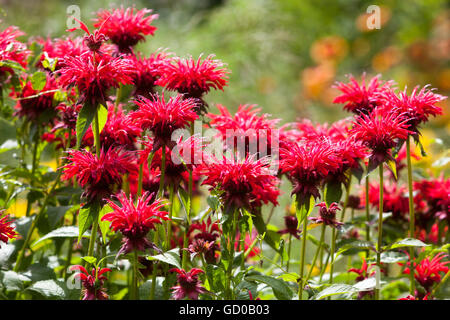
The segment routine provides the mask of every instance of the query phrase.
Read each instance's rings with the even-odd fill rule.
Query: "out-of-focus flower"
[[[369,114],[362,114],[354,121],[351,133],[355,139],[361,141],[366,146],[371,149],[371,153],[369,157],[369,170],[375,169],[379,164],[389,160],[395,161],[391,154],[391,149],[395,146],[402,140],[406,140],[410,132],[407,123],[409,119],[403,115],[395,112],[389,112],[388,110],[377,108]]]
[[[141,96],[133,102],[138,106],[138,110],[130,113],[129,116],[144,130],[149,129],[153,134],[153,152],[164,146],[172,147],[175,143],[172,139],[172,134],[175,130],[185,128],[192,122],[196,120],[198,117],[194,110],[196,105],[194,99],[185,99],[180,95],[170,97],[166,103],[164,95],[160,96],[156,93],[151,100]]]
[[[431,294],[426,294],[423,298],[419,297],[417,297],[410,295],[407,296],[399,299],[397,300],[430,300],[428,299],[430,295]]]
[[[376,271],[374,270],[373,270],[369,272],[369,267],[374,266],[377,264],[375,263],[368,265],[365,259],[363,257],[362,259],[362,264],[360,269],[354,268],[352,268],[348,269],[348,272],[353,272],[359,275],[358,276],[355,280],[357,282],[363,281],[364,280],[374,275],[375,275]],[[374,290],[371,290],[367,291],[360,291],[358,294],[358,299],[363,299],[366,295],[371,296],[375,295],[374,294]],[[380,272],[385,272],[385,270],[381,269]]]
[[[222,159],[213,158],[209,161],[197,167],[197,173],[206,177],[201,185],[209,185],[211,190],[218,188],[222,193],[221,196],[225,208],[248,208],[259,207],[270,202],[277,205],[277,198],[280,193],[278,189],[278,178],[273,175],[269,168],[267,158],[256,160],[252,157],[247,157],[244,159],[238,159],[234,157],[230,159],[224,156]]]
[[[59,82],[65,87],[76,86],[80,95],[79,104],[91,103],[94,107],[100,104],[106,105],[108,98],[107,92],[111,87],[118,88],[120,84],[131,84],[132,80],[131,75],[133,71],[129,60],[119,57],[114,58],[105,54],[101,55],[97,55],[87,51],[81,55],[74,57],[68,56],[64,58],[63,65],[58,71],[60,75]]]
[[[334,87],[341,91],[343,93],[334,99],[333,103],[345,103],[344,110],[346,110],[358,114],[362,113],[367,114],[371,112],[376,108],[383,104],[383,99],[382,94],[393,85],[393,81],[382,82],[379,75],[372,78],[366,86],[366,74],[363,72],[361,83],[360,85],[352,75],[349,76],[350,83],[337,82]]]
[[[243,247],[241,242],[239,242],[240,237],[241,237],[240,233],[236,233],[235,246],[235,250],[239,252],[243,250],[245,254],[246,251],[250,249],[253,243],[257,238],[258,234],[257,230],[253,229],[252,232],[246,232],[243,241]],[[253,247],[248,254],[247,259],[251,259],[251,258],[256,256],[261,252],[260,248],[255,245]]]
[[[401,114],[408,119],[407,123],[410,127],[408,129],[416,134],[419,134],[418,126],[423,123],[427,122],[430,116],[436,116],[442,114],[442,108],[436,105],[439,102],[447,98],[447,97],[437,94],[428,89],[428,86],[424,86],[419,92],[419,86],[416,86],[409,97],[407,93],[406,88],[396,96],[394,90],[388,90],[383,93],[388,108],[392,109]]]
[[[318,204],[317,203],[316,207],[319,207],[319,217],[313,217],[307,218],[310,220],[316,223],[322,223],[331,227],[338,228],[340,228],[343,224],[343,223],[336,220],[336,214],[337,210],[341,210],[336,202],[331,203],[328,208],[326,202],[322,202]]]
[[[38,40],[43,45],[42,54],[38,63],[38,66],[43,68],[42,62],[46,59],[56,59],[55,71],[59,69],[63,66],[63,61],[64,57],[70,56],[74,57],[80,55],[89,48],[85,45],[82,37],[78,37],[74,38],[65,37],[54,39],[48,38],[45,40]]]
[[[55,80],[50,74],[46,74],[46,82],[42,90],[38,91],[33,89],[32,82],[28,79],[24,79],[24,85],[21,91],[17,93],[13,88],[11,94],[17,101],[14,114],[20,117],[25,117],[29,120],[34,122],[39,121],[46,123],[52,122],[56,116],[56,111],[53,105],[53,99],[56,91],[59,89]]]
[[[112,195],[117,187],[122,185],[122,175],[136,170],[136,166],[132,163],[134,159],[132,153],[121,149],[110,148],[106,151],[102,149],[99,157],[85,150],[70,150],[67,158],[68,162],[64,167],[63,180],[67,180],[76,177],[79,184],[84,189],[83,196],[89,201],[98,200],[102,200]]]
[[[194,268],[187,272],[183,269],[172,269],[168,271],[177,273],[177,279],[178,285],[171,288],[173,290],[172,297],[176,300],[180,300],[186,297],[193,300],[198,300],[199,294],[209,293],[203,286],[202,288],[201,282],[198,278],[198,274],[205,272],[199,268]]]
[[[414,199],[416,206],[424,202],[426,203],[426,207],[421,215],[418,215],[417,224],[423,227],[427,226],[429,221],[435,218],[439,220],[444,220],[450,223],[450,179],[445,179],[443,174],[440,178],[423,179],[423,180],[414,182],[413,189],[417,192]]]
[[[26,45],[15,39],[25,34],[21,31],[15,26],[10,26],[4,30],[0,32],[0,62],[4,62],[11,61],[18,64],[24,68],[26,67],[27,63],[27,59],[31,52],[27,49]],[[0,77],[3,81],[6,74],[7,73],[13,74],[15,69],[7,66],[2,66],[0,69]]]
[[[428,257],[424,258],[420,263],[414,263],[414,277],[421,285],[425,289],[427,293],[431,293],[433,285],[438,283],[441,281],[441,277],[440,272],[445,274],[450,270],[447,266],[450,262],[450,261],[441,262],[443,261],[441,260],[448,256],[441,252],[432,258]],[[403,273],[410,274],[409,261]]]
[[[347,54],[348,50],[348,46],[346,40],[343,38],[335,35],[322,38],[314,42],[311,47],[310,54],[311,57],[315,62],[320,63],[324,61],[328,61],[337,62],[341,60]]]
[[[14,239],[17,235],[17,234],[14,229],[15,228],[11,226],[12,221],[9,221],[7,216],[1,217],[1,213],[2,214],[4,210],[0,210],[0,241],[6,243],[7,243],[9,239]]]
[[[221,236],[222,232],[217,222],[212,222],[211,217],[208,217],[207,221],[198,222],[191,224],[188,230],[188,239],[191,244],[197,240],[202,240],[208,243],[213,243],[213,244],[205,254],[205,259],[207,263],[216,263],[216,251],[219,251],[220,247],[217,240]]]
[[[122,246],[117,255],[126,254],[133,251],[140,251],[145,252],[146,249],[154,249],[160,252],[156,245],[150,242],[146,236],[150,230],[156,230],[156,224],[160,224],[165,220],[169,220],[167,212],[160,210],[167,204],[161,200],[156,200],[150,203],[151,195],[147,192],[137,199],[135,204],[131,194],[128,199],[125,193],[121,191],[117,198],[121,205],[121,207],[111,200],[106,200],[113,210],[112,212],[106,214],[102,217],[102,221],[110,221],[112,230],[121,232],[124,237]]]
[[[167,90],[176,91],[186,96],[186,98],[196,98],[199,102],[199,113],[206,110],[206,104],[202,99],[203,95],[207,93],[213,88],[217,90],[222,90],[227,85],[229,72],[221,61],[213,59],[214,55],[209,55],[206,59],[202,60],[202,55],[196,61],[191,57],[186,59],[178,58],[173,58],[170,64],[165,64],[163,68],[161,77],[157,80],[156,84],[165,87]]]
[[[319,187],[330,171],[338,169],[340,165],[339,160],[334,149],[331,145],[330,141],[326,139],[319,139],[315,141],[304,141],[290,145],[289,148],[280,148],[280,164],[281,172],[285,173],[294,186],[292,194],[296,194],[297,200],[301,204],[309,200],[311,196],[320,198]]]
[[[285,228],[278,231],[278,233],[283,234],[289,234],[293,236],[298,239],[300,239],[300,236],[301,232],[298,228],[298,220],[296,216],[292,215],[285,215],[284,218],[285,224]]]
[[[129,7],[125,9],[121,5],[121,7],[110,11],[106,10],[101,10],[97,13],[97,17],[94,21],[94,27],[101,29],[104,33],[118,48],[119,52],[124,53],[131,53],[135,45],[139,42],[145,41],[145,35],[153,35],[157,28],[151,24],[154,20],[158,18],[158,14],[149,14],[153,11],[150,9],[135,10],[137,9],[133,7]]]
[[[191,257],[193,257],[197,255],[206,255],[214,246],[214,241],[212,242],[205,241],[205,240],[200,238],[198,239],[194,239],[192,243],[188,246],[187,250],[191,253]]]

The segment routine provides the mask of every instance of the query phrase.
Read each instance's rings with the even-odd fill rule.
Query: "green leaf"
[[[387,247],[387,250],[389,250],[404,247],[421,247],[430,246],[417,239],[411,238],[406,238],[399,241],[398,241],[391,245]]]
[[[325,199],[327,206],[334,202],[338,203],[341,199],[342,195],[342,187],[341,183],[332,181],[332,182],[327,183],[325,191]]]
[[[80,208],[78,218],[79,229],[78,242],[80,242],[82,236],[88,228],[92,225],[94,221],[97,221],[98,214],[100,209],[98,203],[93,203],[88,206],[83,206],[85,207]]]
[[[98,114],[99,128],[99,133],[101,133],[103,129],[107,122],[108,115],[108,111],[104,105],[100,104],[98,109],[97,110]]]
[[[325,298],[335,295],[343,294],[353,292],[356,290],[351,285],[343,284],[332,284],[332,285],[328,287],[321,291],[317,294],[314,297],[315,300],[319,300]]]
[[[387,251],[381,253],[381,263],[393,263],[404,262],[408,261],[408,256],[406,253],[400,252]]]
[[[163,253],[153,256],[147,256],[148,261],[149,260],[158,260],[165,263],[172,265],[178,268],[181,268],[180,261],[179,248],[176,248]]]
[[[79,235],[79,228],[76,226],[65,226],[54,230],[42,237],[37,240],[31,245],[31,249],[33,249],[40,243],[45,240],[53,238],[77,238]],[[81,237],[88,238],[89,236],[88,232]]]
[[[393,160],[388,159],[386,162],[387,165],[392,172],[396,180],[398,178],[397,175],[397,166],[395,161]]]
[[[23,290],[23,283],[27,281],[31,281],[32,280],[28,277],[24,275],[17,273],[13,271],[0,271],[0,282],[4,288],[8,291],[19,291]]]
[[[38,293],[47,299],[61,299],[61,300],[65,298],[67,294],[67,288],[64,281],[52,280],[42,280],[44,281],[39,281],[35,283],[26,289],[28,291],[32,291]]]
[[[62,218],[68,210],[72,208],[72,206],[61,206],[55,207],[50,205],[47,209],[47,214],[50,228],[53,229],[55,228],[57,224]]]
[[[311,213],[314,206],[315,201],[313,196],[311,196],[309,200],[310,201],[305,201],[303,205],[298,204],[297,199],[296,202],[296,215],[298,220],[298,224],[297,227],[298,229],[303,222],[304,218],[309,216]]]
[[[25,72],[25,69],[20,64],[15,61],[9,60],[2,60],[4,61],[0,61],[0,67],[6,67],[18,70],[22,72]]]
[[[211,195],[207,197],[207,203],[208,205],[214,212],[218,210],[220,203],[219,197]]]
[[[253,275],[245,277],[246,282],[247,281],[251,281],[260,282],[265,284],[271,287],[277,299],[282,300],[291,300],[293,296],[293,292],[292,291],[286,283],[282,280],[274,278],[269,276],[261,275]]]
[[[100,211],[98,218],[99,227],[102,235],[102,239],[104,244],[106,243],[106,236],[108,232],[110,229],[110,221],[103,221],[101,220],[104,215],[113,211],[113,210],[109,205],[105,205]]]
[[[90,264],[95,265],[97,261],[97,258],[96,258],[92,256],[84,256],[86,257],[82,257],[82,259]]]
[[[46,265],[39,263],[37,263],[30,266],[27,271],[22,274],[28,277],[34,282],[43,280],[56,279],[56,275],[53,269]]]
[[[257,230],[260,235],[264,235],[263,240],[273,249],[281,254],[283,253],[278,250],[280,249],[275,237],[273,236],[278,236],[279,238],[279,234],[275,232],[268,232],[267,227],[262,217],[262,215],[257,214],[252,217],[253,224],[254,224]]]
[[[80,147],[82,140],[85,134],[92,122],[94,118],[96,110],[96,107],[89,103],[85,103],[80,112],[78,115],[76,126],[77,145],[75,146],[78,148]]]
[[[37,71],[32,75],[30,80],[31,82],[32,88],[37,91],[39,91],[43,90],[46,84],[46,75],[45,73],[41,71]]]

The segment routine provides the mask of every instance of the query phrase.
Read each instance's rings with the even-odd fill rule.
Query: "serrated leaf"
[[[76,130],[77,142],[76,147],[79,148],[81,144],[82,140],[84,136],[91,124],[94,118],[96,110],[96,107],[89,103],[85,103],[78,115],[76,125]]]
[[[84,256],[86,257],[82,257],[82,259],[90,264],[95,265],[97,261],[97,258],[92,256]]]
[[[292,291],[286,283],[282,280],[274,278],[269,276],[261,275],[252,275],[245,277],[246,282],[247,281],[251,281],[260,282],[265,284],[271,287],[273,291],[275,296],[280,300],[291,300],[293,296],[293,292]]]
[[[31,81],[32,88],[37,91],[39,91],[43,90],[46,84],[47,78],[46,80],[46,75],[45,73],[41,71],[38,71],[32,74],[30,81]]]
[[[332,284],[332,285],[319,292],[319,293],[314,296],[315,300],[318,300],[332,296],[347,293],[354,292],[355,290],[352,285],[342,284]]]
[[[172,265],[178,268],[181,268],[180,261],[179,248],[176,248],[163,253],[153,256],[147,256],[148,261],[149,260],[158,260],[165,263]]]
[[[45,240],[53,238],[77,238],[79,235],[79,228],[76,226],[65,226],[54,230],[42,237],[37,240],[31,245],[31,249],[33,249],[40,243]],[[82,237],[87,238],[89,237],[89,233],[85,233]]]
[[[390,249],[394,249],[404,247],[422,247],[429,246],[429,245],[417,239],[411,238],[406,238],[399,241],[398,241],[391,245],[386,248]]]
[[[66,295],[66,287],[64,281],[52,280],[42,280],[44,281],[39,281],[33,284],[25,290],[36,292],[40,294],[46,298],[55,299],[64,299]]]
[[[409,259],[407,254],[402,252],[385,251],[387,252],[381,252],[381,263],[392,263],[405,262]]]

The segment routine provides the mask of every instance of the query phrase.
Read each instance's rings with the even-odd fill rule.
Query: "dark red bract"
[[[103,287],[104,282],[108,279],[103,275],[107,272],[111,272],[111,269],[107,268],[93,268],[91,274],[81,265],[75,265],[70,268],[71,271],[80,271],[74,276],[80,279],[84,288],[83,291],[84,292],[82,300],[107,300],[108,296],[105,291]]]
[[[198,274],[205,272],[199,268],[194,268],[187,272],[182,269],[172,269],[168,271],[177,273],[177,279],[178,285],[171,288],[175,291],[173,291],[172,295],[173,299],[177,300],[181,300],[187,296],[189,299],[196,300],[198,299],[199,294],[203,294],[209,292],[201,286],[201,282],[198,278]]]

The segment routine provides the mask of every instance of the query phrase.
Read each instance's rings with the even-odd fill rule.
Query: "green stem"
[[[371,239],[370,232],[370,211],[369,204],[370,206],[369,199],[369,174],[367,174],[365,181],[365,203],[366,223],[366,239],[369,243]],[[370,255],[370,250],[367,250],[366,253],[366,259],[368,259]]]
[[[159,192],[161,199],[164,195],[164,183],[165,175],[166,157],[166,147],[164,146],[162,147],[161,166],[161,171],[159,188]]]
[[[316,263],[316,261],[319,255],[319,253],[321,250],[322,244],[324,240],[325,230],[326,225],[324,224],[322,224],[321,228],[321,232],[319,244],[317,248],[311,264],[311,267],[305,280],[305,283],[308,283],[307,282],[311,276]]]
[[[300,259],[300,263],[299,278],[300,276],[299,289],[298,294],[299,300],[303,300],[304,277],[304,269],[306,250],[307,227],[307,215],[306,213],[303,219],[302,237],[301,250]],[[301,205],[300,205],[298,200],[296,198],[296,209],[301,212]]]
[[[170,241],[172,234],[172,220],[173,212],[174,204],[173,206],[174,200],[174,193],[175,195],[174,189],[172,185],[170,185],[169,188],[169,199],[170,203],[169,212],[169,219],[166,223],[167,230],[166,249],[166,250],[170,250]]]
[[[93,132],[94,130],[94,142],[96,149],[96,154],[97,158],[100,158],[101,148],[100,136],[99,127],[98,111],[97,108],[94,115]]]
[[[40,133],[39,126],[35,134],[33,141],[34,142],[32,160],[32,166],[31,170],[30,187],[32,188],[34,187],[35,173],[37,165],[37,155],[38,147],[40,142],[40,138],[39,131]],[[27,201],[26,214],[27,218],[30,214],[31,208],[32,203],[29,199]]]
[[[291,247],[292,241],[292,234],[289,234],[288,243],[288,259],[286,265],[286,271],[289,272],[290,263],[291,257],[291,249],[292,245]]]
[[[235,210],[233,213],[233,222],[232,226],[230,243],[229,250],[230,258],[227,270],[226,286],[227,290],[227,299],[232,299],[233,294],[232,285],[231,286],[232,280],[232,274],[234,258],[235,248],[235,241],[237,229],[237,216],[239,211]]]
[[[138,300],[138,254],[137,250],[134,250],[133,257],[133,270],[132,289],[132,294],[131,299],[134,300]]]
[[[329,283],[331,284],[333,283],[334,269],[334,262],[336,239],[336,228],[332,228],[332,235],[331,242],[330,255],[331,259],[330,264],[330,270]]]
[[[378,273],[381,269],[381,255],[382,239],[382,235],[383,213],[383,200],[384,202],[383,193],[384,189],[383,174],[383,164],[382,162],[379,166],[379,177],[380,181],[379,196],[379,206],[378,227],[378,231],[377,254],[377,258],[376,262],[378,269]],[[380,296],[380,289],[376,288],[375,291],[375,300],[379,300]]]
[[[156,287],[157,265],[158,266],[157,260],[153,260],[152,280],[150,294],[149,300],[154,300]],[[156,225],[156,229],[154,233],[154,243],[157,244],[159,239],[158,227]]]
[[[139,167],[139,170],[138,183],[137,195],[139,198],[142,194],[143,175],[143,163],[141,163]]]
[[[88,250],[88,256],[93,256],[94,252],[94,248],[96,241],[97,234],[98,228],[98,213],[97,213],[94,218],[94,221],[92,227],[89,243]]]
[[[44,213],[51,195],[56,187],[60,179],[61,173],[62,175],[62,170],[58,170],[58,173],[53,185],[49,191],[45,196],[43,204],[35,218],[34,218],[30,227],[23,245],[18,255],[18,256],[15,267],[14,266],[14,271],[17,272],[20,270],[24,256],[26,248],[27,248],[31,239],[31,237],[35,229],[40,218]]]
[[[415,224],[414,202],[413,197],[413,187],[412,168],[410,146],[410,137],[408,136],[406,143],[407,161],[408,183],[409,205],[409,216],[410,220],[409,229],[409,234],[410,238],[414,238]],[[414,264],[414,247],[410,247],[410,294],[414,296],[415,292],[415,283],[413,266]]]

